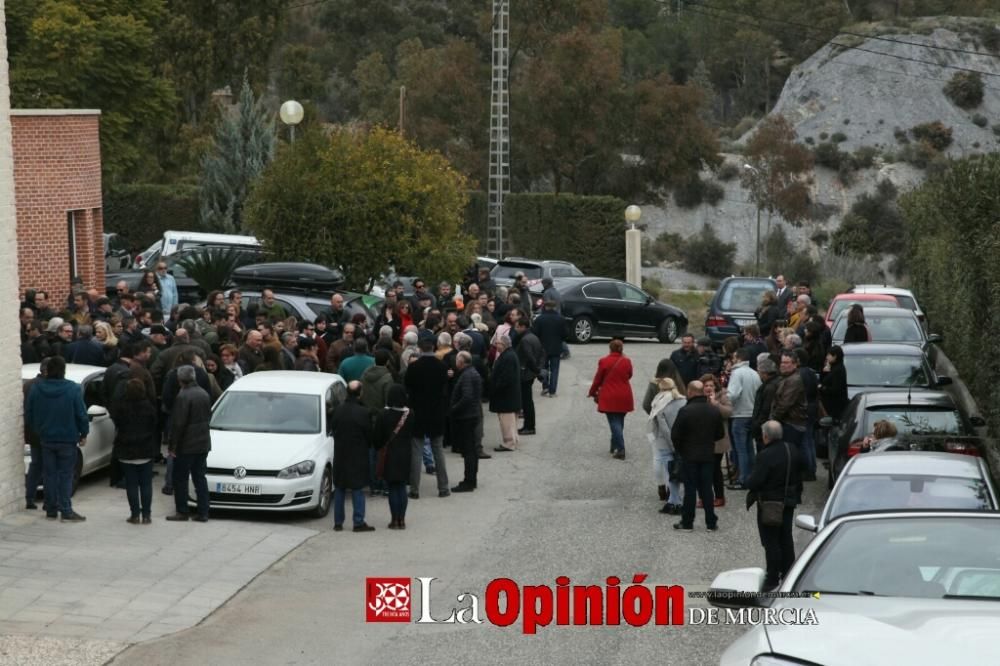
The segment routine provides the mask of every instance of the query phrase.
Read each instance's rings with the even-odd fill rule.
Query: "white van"
[[[261,247],[261,243],[254,237],[250,236],[210,233],[183,231],[166,231],[163,236],[162,247],[160,251],[160,257],[166,257],[180,251],[186,247],[203,245],[220,246],[226,246]]]

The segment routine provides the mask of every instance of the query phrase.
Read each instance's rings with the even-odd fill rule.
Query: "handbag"
[[[763,501],[759,501],[761,525],[772,527],[780,527],[783,523],[783,515],[785,507],[785,503],[784,499],[787,495],[788,486],[790,474],[790,452],[787,442],[784,443],[786,454],[786,473],[782,500],[778,501],[773,500]]]
[[[594,393],[593,399],[595,403],[599,403],[599,393],[601,388],[620,361],[624,357],[620,356],[611,367],[608,372],[602,380],[601,384],[597,388]]]
[[[376,478],[383,480],[389,444],[398,434],[405,423],[409,415],[409,409],[402,414],[395,427],[392,434],[384,446],[379,449],[376,458]]]

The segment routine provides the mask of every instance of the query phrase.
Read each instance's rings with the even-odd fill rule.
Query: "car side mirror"
[[[87,411],[87,415],[89,420],[93,420],[100,417],[106,417],[108,413],[107,409],[98,405],[94,405],[89,407]]]
[[[819,421],[819,427],[828,429],[832,428],[834,424],[833,418],[828,416],[824,416]]]
[[[930,334],[927,339],[928,343],[934,344],[938,344],[943,342],[943,336],[939,334]]]
[[[800,514],[795,517],[794,522],[795,526],[801,529],[812,532],[817,532],[817,524],[814,516],[809,514]]]
[[[761,605],[759,597],[755,596],[762,591],[765,575],[764,570],[758,567],[726,571],[716,576],[711,585],[706,598],[711,605],[724,608],[755,607]]]
[[[654,303],[655,301],[654,297],[650,295],[647,295],[646,300],[646,304],[648,305]]]
[[[985,427],[987,426],[987,422],[983,417],[979,416],[971,416],[970,421],[971,425],[978,428]]]
[[[940,387],[951,385],[953,384],[952,378],[948,376],[937,376],[937,386]]]

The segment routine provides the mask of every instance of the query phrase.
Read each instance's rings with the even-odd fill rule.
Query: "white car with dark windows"
[[[296,371],[269,371],[250,374],[238,380],[224,392],[214,406],[210,425],[212,445],[207,461],[207,475],[211,508],[216,509],[246,509],[276,511],[310,511],[317,517],[324,517],[329,511],[332,489],[332,467],[334,446],[330,421],[332,411],[346,398],[346,384],[339,375]]]

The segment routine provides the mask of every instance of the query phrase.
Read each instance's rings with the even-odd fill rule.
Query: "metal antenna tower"
[[[505,195],[509,192],[510,171],[509,160],[510,143],[509,126],[509,0],[492,0],[493,20],[492,38],[490,143],[489,154],[487,249],[487,254],[497,259],[504,258],[506,247],[503,224]]]

